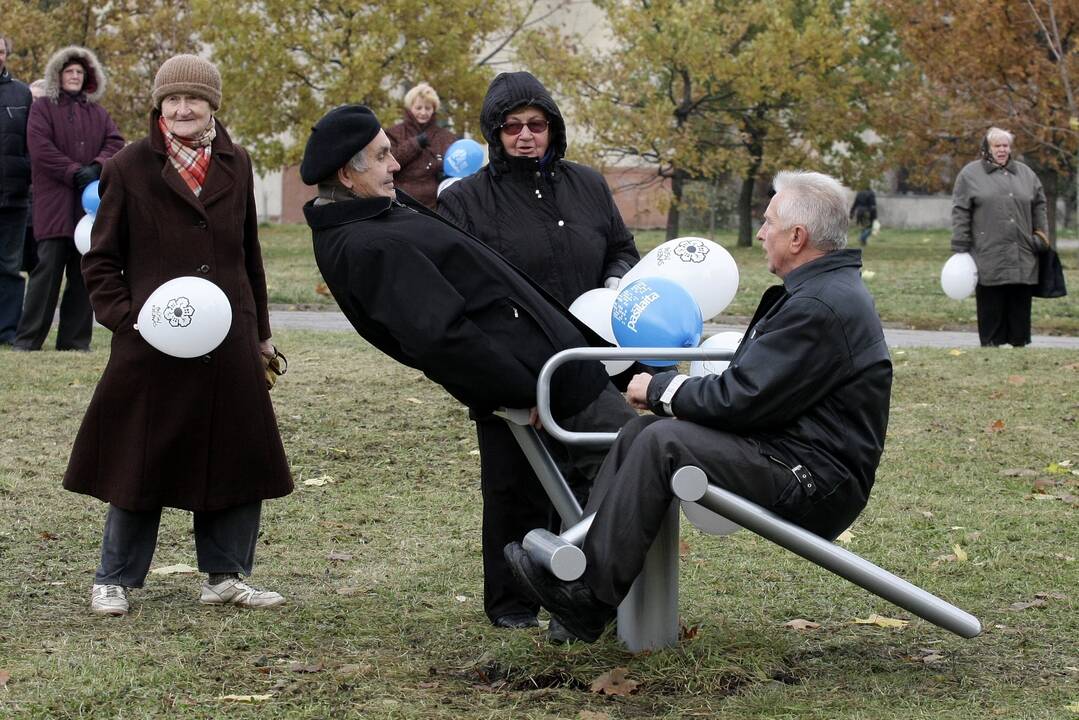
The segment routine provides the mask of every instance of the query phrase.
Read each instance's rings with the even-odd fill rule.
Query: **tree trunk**
[[[751,247],[753,241],[752,218],[752,208],[753,192],[756,181],[756,176],[743,177],[738,203],[739,225],[738,247]]]
[[[680,210],[686,177],[686,172],[677,168],[673,170],[671,178],[671,188],[672,200],[668,211],[666,231],[666,239],[671,240],[679,236]]]
[[[1059,181],[1058,174],[1055,170],[1043,167],[1041,177],[1046,197],[1047,223],[1048,226],[1047,231],[1049,241],[1052,246],[1056,248],[1057,232],[1057,211],[1058,183]]]
[[[748,139],[745,144],[745,148],[750,158],[750,163],[743,176],[738,206],[739,222],[738,247],[751,247],[753,243],[753,191],[762,163],[763,143],[766,133],[762,120],[766,113],[764,105],[753,109],[753,114],[743,117],[743,130]]]

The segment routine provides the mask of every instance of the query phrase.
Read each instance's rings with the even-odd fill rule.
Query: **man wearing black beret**
[[[400,167],[390,150],[390,141],[372,112],[362,105],[345,105],[330,111],[312,128],[300,170],[304,183],[318,186],[318,196],[304,206],[305,217],[312,230],[315,258],[327,285],[347,318],[364,338],[397,361],[421,371],[469,408],[475,420],[499,408],[533,408],[536,404],[536,380],[542,365],[555,353],[571,347],[606,344],[521,271],[489,247],[394,187],[393,175]],[[552,527],[551,504],[535,477],[528,474],[513,489],[512,497],[495,496],[484,486],[483,550],[485,579],[485,608],[494,625],[504,627],[536,626],[537,604],[519,594],[501,549],[535,527]],[[565,364],[552,378],[552,411],[565,428],[614,432],[636,415],[609,381],[603,366],[596,361]],[[553,447],[582,477],[593,478],[605,453]],[[517,595],[511,614],[491,599],[509,594]]]

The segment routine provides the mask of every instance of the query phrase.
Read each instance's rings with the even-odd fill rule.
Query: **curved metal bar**
[[[537,407],[544,430],[553,437],[564,444],[583,446],[606,447],[614,442],[618,433],[591,433],[570,431],[559,426],[551,413],[550,404],[551,380],[556,369],[567,362],[578,360],[643,360],[647,359],[700,360],[729,360],[734,356],[734,351],[704,348],[572,348],[553,355],[542,368],[537,380]]]

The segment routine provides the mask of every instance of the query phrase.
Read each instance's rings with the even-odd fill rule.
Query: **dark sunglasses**
[[[510,121],[505,123],[500,126],[500,130],[506,134],[512,136],[516,136],[520,134],[526,124],[531,133],[536,134],[544,133],[548,129],[549,121],[545,119],[530,119],[527,123],[523,123],[516,121]]]

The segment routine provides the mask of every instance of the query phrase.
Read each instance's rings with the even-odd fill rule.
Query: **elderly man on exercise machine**
[[[580,580],[560,581],[535,562],[518,542],[506,545],[505,554],[522,589],[580,639],[592,642],[600,636],[637,577],[674,496],[669,482],[673,471],[688,464],[702,469],[711,483],[739,495],[789,521],[824,538],[833,539],[852,522],[866,505],[883,449],[889,410],[892,364],[872,298],[860,278],[861,252],[846,249],[848,219],[844,189],[834,178],[815,172],[780,172],[774,180],[775,191],[759,233],[769,270],[784,282],[767,290],[729,367],[722,374],[691,378],[674,372],[635,376],[627,389],[631,405],[655,413],[633,420],[621,430],[597,477],[584,514],[596,513],[583,545],[587,568]]]

